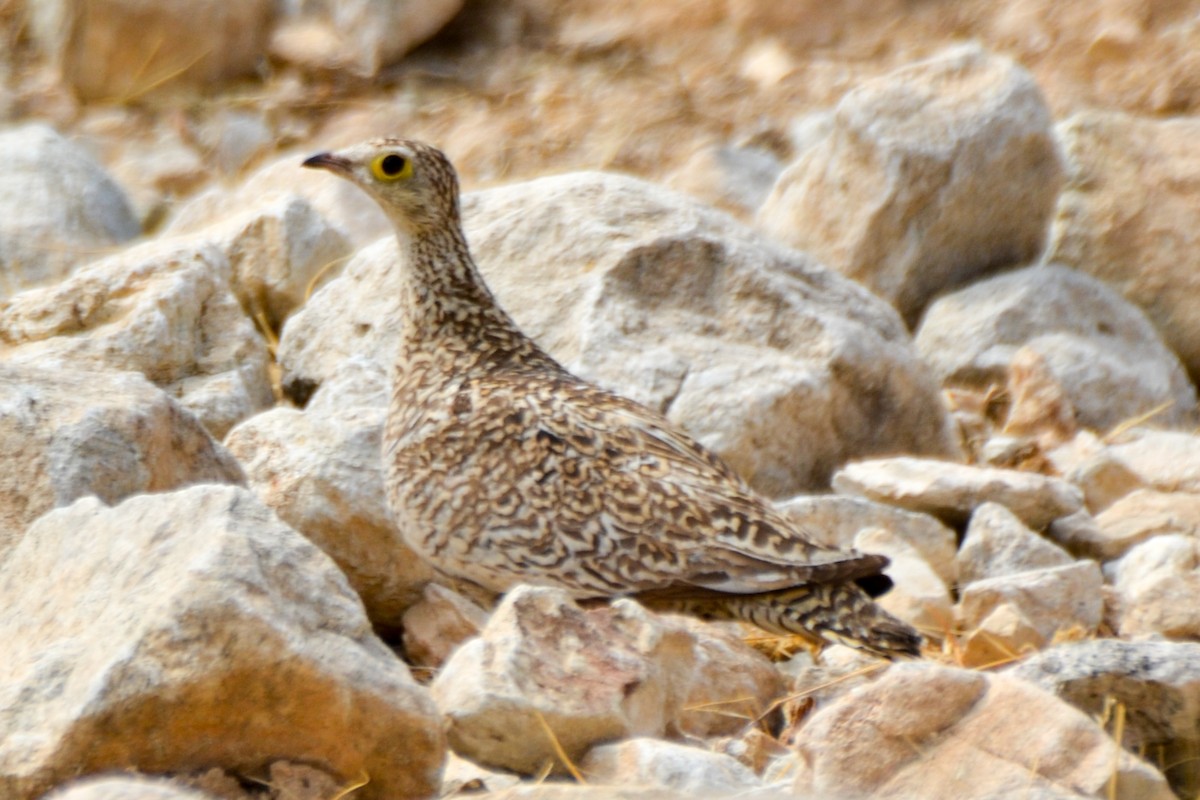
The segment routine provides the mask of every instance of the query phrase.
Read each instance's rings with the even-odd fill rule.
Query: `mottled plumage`
[[[519,583],[562,587],[579,599],[631,596],[656,607],[676,608],[705,616],[743,619],[768,630],[852,644],[885,655],[916,655],[920,640],[914,630],[879,609],[860,586],[879,581],[884,557],[831,550],[809,541],[720,460],[658,414],[572,375],[522,333],[494,301],[473,263],[460,226],[456,172],[439,150],[411,140],[383,139],[310,158],[304,165],[326,168],[358,184],[377,200],[396,226],[401,248],[405,316],[383,446],[389,502],[409,545],[442,572],[501,593]]]

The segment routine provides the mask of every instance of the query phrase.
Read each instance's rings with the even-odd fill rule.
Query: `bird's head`
[[[458,184],[455,170],[444,154],[434,147],[412,140],[387,138],[370,140],[338,151],[321,153],[304,160],[303,166],[328,170],[358,185],[374,198],[397,226],[411,234],[458,225]]]

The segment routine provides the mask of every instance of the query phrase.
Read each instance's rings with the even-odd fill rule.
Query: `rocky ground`
[[[0,0],[0,533],[0,800],[340,800],[468,795],[513,798],[1192,798],[1200,796],[1200,314],[1200,2],[900,0],[861,2],[498,0],[136,3],[131,0]],[[574,371],[659,409],[716,450],[814,537],[890,557],[895,588],[882,603],[928,636],[923,660],[892,665],[838,646],[819,655],[748,629],[650,613],[629,600],[583,610],[558,590],[521,587],[497,603],[441,583],[402,545],[384,504],[378,451],[396,304],[387,269],[396,252],[381,214],[350,185],[298,168],[302,156],[384,133],[424,138],[445,148],[463,173],[465,228],[487,280],[521,325]]]

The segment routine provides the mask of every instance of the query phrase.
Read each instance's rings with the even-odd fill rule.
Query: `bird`
[[[358,186],[377,202],[394,227],[401,255],[395,265],[402,309],[382,449],[387,500],[405,543],[439,573],[502,594],[520,584],[558,587],[583,604],[630,597],[652,609],[684,612],[708,619],[739,620],[776,634],[797,635],[814,648],[840,642],[889,659],[919,657],[922,636],[874,602],[871,596],[888,587],[887,557],[825,547],[797,528],[721,459],[659,413],[572,374],[525,333],[496,301],[473,260],[462,226],[457,171],[439,148],[408,138],[380,138],[306,158],[302,166],[325,170]]]

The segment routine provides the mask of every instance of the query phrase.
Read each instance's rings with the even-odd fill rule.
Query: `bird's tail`
[[[688,609],[703,616],[735,619],[750,623],[773,633],[798,635],[810,640],[844,644],[891,659],[919,657],[922,638],[913,628],[885,611],[870,599],[867,593],[852,582],[810,584],[766,593],[742,595],[725,594],[717,604],[708,599],[702,608]]]

